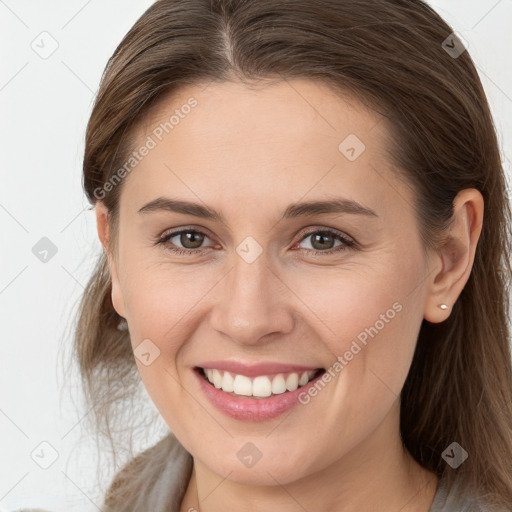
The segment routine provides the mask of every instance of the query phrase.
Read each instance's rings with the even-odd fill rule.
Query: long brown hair
[[[403,443],[419,464],[447,480],[449,487],[459,478],[491,503],[505,507],[512,502],[512,380],[508,316],[511,276],[511,213],[496,133],[486,97],[471,57],[451,35],[454,30],[422,0],[158,0],[141,16],[113,53],[105,69],[87,129],[82,184],[92,206],[100,199],[108,207],[114,244],[122,182],[108,190],[104,186],[124,164],[134,147],[133,131],[153,107],[181,87],[192,84],[238,80],[245,83],[296,78],[316,80],[354,95],[388,120],[394,142],[388,156],[416,193],[415,211],[425,247],[436,247],[453,214],[453,201],[459,190],[477,188],[485,200],[484,221],[471,275],[448,320],[436,325],[423,320],[413,361],[402,392],[400,426]],[[110,275],[103,251],[82,298],[78,314],[74,350],[88,404],[94,407],[96,428],[112,440],[113,427],[141,385],[127,332],[116,329],[121,319],[112,307]],[[141,474],[162,464],[169,451],[149,450],[137,462],[135,472],[124,472],[107,501],[112,510],[122,510],[135,496],[151,492],[147,477],[143,488]],[[468,458],[456,471],[447,465],[441,454],[454,441],[468,451]],[[122,418],[128,429],[132,427],[128,417]],[[460,56],[449,51],[458,47]]]

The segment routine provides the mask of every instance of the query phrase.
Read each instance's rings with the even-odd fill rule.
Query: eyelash
[[[352,248],[352,249],[356,247],[356,243],[339,232],[330,228],[315,229],[304,234],[298,243],[302,242],[310,236],[315,234],[332,235],[337,239],[343,243],[337,247],[336,247],[323,251],[312,249],[305,249],[306,251],[315,255],[331,255]],[[154,242],[155,245],[162,245],[175,254],[180,255],[202,254],[208,247],[196,249],[184,249],[177,247],[169,247],[166,243],[172,238],[183,233],[191,233],[203,235],[209,238],[207,234],[201,231],[194,229],[182,229],[165,234],[158,238]]]

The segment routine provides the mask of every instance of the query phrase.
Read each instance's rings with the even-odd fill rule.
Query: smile
[[[193,368],[201,393],[217,410],[237,420],[256,421],[262,421],[277,417],[300,403],[299,394],[304,393],[320,379],[325,372],[325,368],[316,368],[277,364],[263,364],[250,366],[229,362],[217,362]]]
[[[274,376],[261,375],[253,378],[243,375],[215,369],[201,369],[206,379],[218,389],[235,395],[262,398],[269,397],[293,391],[305,385],[315,377],[321,369],[299,372],[280,373]]]

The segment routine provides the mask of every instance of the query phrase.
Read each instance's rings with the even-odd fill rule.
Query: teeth
[[[297,389],[298,385],[299,377],[297,373],[293,373],[289,374],[286,380],[286,389],[289,391],[293,391]]]
[[[308,372],[303,372],[299,380],[299,386],[303,386],[304,385],[308,382],[309,378],[308,376]]]
[[[222,382],[222,386],[221,386],[223,390],[229,392],[233,392],[234,390],[234,379],[232,375],[228,372],[224,372],[224,374]]]
[[[280,373],[272,378],[265,376],[257,376],[252,381],[249,377],[242,375],[233,375],[227,371],[223,372],[216,369],[207,369],[203,371],[209,382],[213,384],[217,389],[221,389],[226,392],[232,392],[237,395],[261,397],[261,398],[284,393],[288,391],[294,391],[298,388],[306,384],[316,374],[316,370],[306,371],[301,373],[293,372],[286,375]]]
[[[252,396],[252,384],[251,379],[247,377],[242,375],[236,375],[234,379],[234,387],[233,391],[235,394],[247,396]]]
[[[271,381],[268,377],[264,376],[259,376],[254,379],[252,386],[252,395],[258,397],[267,397],[271,395],[272,391],[272,385]]]
[[[216,388],[221,388],[222,386],[222,382],[223,378],[221,372],[220,374],[219,370],[214,369],[213,372],[213,383]]]
[[[273,380],[272,381],[272,393],[275,394],[281,394],[285,392],[286,390],[286,385],[284,377],[282,374],[278,374],[280,375],[275,376]]]

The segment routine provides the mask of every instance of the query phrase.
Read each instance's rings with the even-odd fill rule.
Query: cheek
[[[296,280],[294,291],[311,309],[306,321],[328,348],[336,368],[331,367],[336,375],[343,375],[341,388],[350,391],[342,400],[351,400],[350,396],[361,398],[363,389],[373,392],[366,395],[369,403],[378,401],[379,391],[395,398],[399,394],[409,370],[423,316],[423,289],[420,285],[423,270],[421,257],[409,258],[406,263],[395,254],[390,254],[371,264],[353,266],[342,271],[318,272],[314,279]]]
[[[290,278],[289,285],[309,310],[307,322],[317,326],[336,353],[344,349],[349,349],[351,340],[357,339],[362,343],[390,331],[395,333],[403,328],[409,329],[407,319],[412,320],[415,325],[422,316],[422,291],[421,282],[422,268],[420,258],[410,258],[406,263],[396,254],[389,253],[374,256],[366,262],[342,266],[338,269],[326,268],[314,270],[304,279],[304,273],[298,272]],[[395,342],[400,343],[400,338],[396,338]]]
[[[197,279],[197,274],[160,265],[149,267],[135,264],[136,271],[130,272],[130,278],[125,281],[125,301],[131,341],[137,366],[144,386],[152,400],[171,430],[182,439],[187,439],[187,430],[182,428],[186,423],[181,416],[176,416],[176,411],[182,411],[190,401],[190,395],[184,373],[190,370],[182,368],[182,358],[188,349],[187,341],[193,336],[194,331],[197,327],[195,306],[200,307],[201,301],[211,287],[206,279]],[[144,359],[141,355],[150,352],[150,364],[146,365]]]
[[[310,315],[308,323],[316,325],[321,339],[332,355],[331,374],[335,376],[318,391],[318,396],[304,397],[305,402],[310,401],[306,407],[312,407],[316,415],[321,415],[323,423],[330,426],[330,434],[325,437],[323,448],[334,457],[348,446],[354,446],[374,431],[396,404],[410,367],[422,318],[422,289],[418,285],[421,266],[412,264],[398,266],[389,264],[371,268],[367,266],[359,272],[354,269],[337,279],[327,276],[324,283],[321,279],[316,280],[317,288],[302,286],[297,292],[314,311],[314,316]],[[324,396],[328,396],[329,407],[322,407],[326,402]],[[343,447],[338,441],[344,439]]]
[[[179,347],[179,343],[186,339],[185,334],[187,330],[192,328],[192,321],[196,315],[196,306],[200,307],[201,303],[219,278],[215,272],[200,272],[192,267],[171,267],[161,263],[150,266],[136,263],[130,267],[135,270],[128,272],[123,292],[130,329],[130,333],[135,335],[132,340],[134,347],[143,339],[149,338],[157,345],[161,351],[170,354],[176,351]]]

